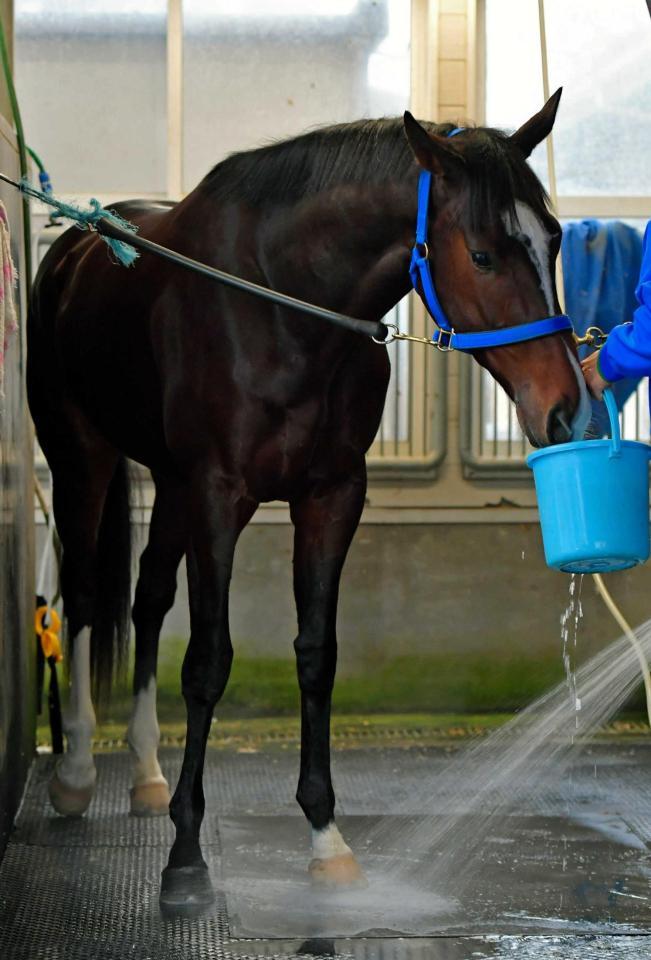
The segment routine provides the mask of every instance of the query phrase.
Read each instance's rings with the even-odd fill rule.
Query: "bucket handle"
[[[618,457],[621,452],[621,436],[619,420],[619,413],[616,401],[613,393],[610,388],[605,388],[603,392],[603,396],[609,415],[611,431],[611,447],[609,457]]]

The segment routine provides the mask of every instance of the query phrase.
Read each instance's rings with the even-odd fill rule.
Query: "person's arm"
[[[611,382],[628,377],[638,377],[651,376],[651,221],[645,231],[642,262],[639,282],[636,293],[639,305],[634,314],[633,322],[619,325],[610,332],[606,343],[599,352],[593,354],[581,363],[587,384],[594,396],[600,399],[604,388]]]

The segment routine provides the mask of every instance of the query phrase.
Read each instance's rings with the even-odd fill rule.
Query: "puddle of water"
[[[579,824],[557,816],[511,816],[491,824],[491,833],[485,835],[471,883],[458,897],[456,878],[414,879],[397,876],[386,865],[394,862],[395,846],[369,849],[357,841],[368,833],[368,821],[390,821],[392,835],[401,836],[403,822],[415,818],[342,816],[340,826],[353,843],[370,881],[366,889],[331,891],[310,887],[301,850],[296,847],[296,816],[220,818],[222,888],[226,895],[230,932],[237,937],[293,938],[304,937],[406,936],[410,937],[480,935],[487,929],[502,934],[651,933],[651,908],[647,875],[638,871],[638,861],[646,861],[646,849],[623,821],[611,815],[592,815]],[[417,867],[420,861],[420,849],[402,848],[402,858]],[[474,817],[460,816],[459,833],[474,834]],[[421,819],[422,833],[436,827],[436,816]],[[569,862],[567,873],[560,873],[564,856]],[[436,876],[439,863],[435,852],[432,873]]]
[[[231,917],[231,926],[246,930],[247,935],[275,936],[288,934],[313,937],[342,937],[359,936],[369,932],[390,931],[397,935],[425,934],[439,930],[442,918],[448,918],[448,924],[452,923],[459,906],[457,902],[408,881],[398,881],[375,867],[367,871],[369,886],[361,889],[336,891],[314,889],[307,881],[291,877],[268,879],[229,877],[221,886],[229,903],[236,905],[236,917]]]
[[[586,929],[586,935],[570,937],[495,937],[491,951],[477,950],[469,954],[475,958],[491,958],[491,960],[519,960],[647,960],[651,955],[651,937],[619,935],[615,936],[606,936],[592,935]]]

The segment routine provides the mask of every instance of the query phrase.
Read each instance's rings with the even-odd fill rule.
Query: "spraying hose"
[[[606,587],[600,574],[593,574],[592,578],[598,593],[621,630],[632,645],[638,659],[643,678],[646,698],[646,706],[649,725],[651,728],[651,676],[645,655],[633,630]],[[545,102],[549,99],[549,79],[545,16],[545,0],[538,0],[539,27],[543,90]],[[556,183],[554,149],[551,134],[547,137],[547,156],[549,180],[549,191],[552,202],[558,213],[558,199]],[[557,259],[557,280],[559,299],[563,310],[565,309],[564,300],[562,261],[560,254]],[[651,14],[651,0],[647,1]]]

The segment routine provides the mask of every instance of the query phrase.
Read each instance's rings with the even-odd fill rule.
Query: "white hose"
[[[633,647],[638,659],[643,677],[646,697],[647,717],[651,728],[651,674],[643,651],[635,633],[619,609],[605,585],[600,574],[592,574],[593,580],[597,589],[608,609]]]

